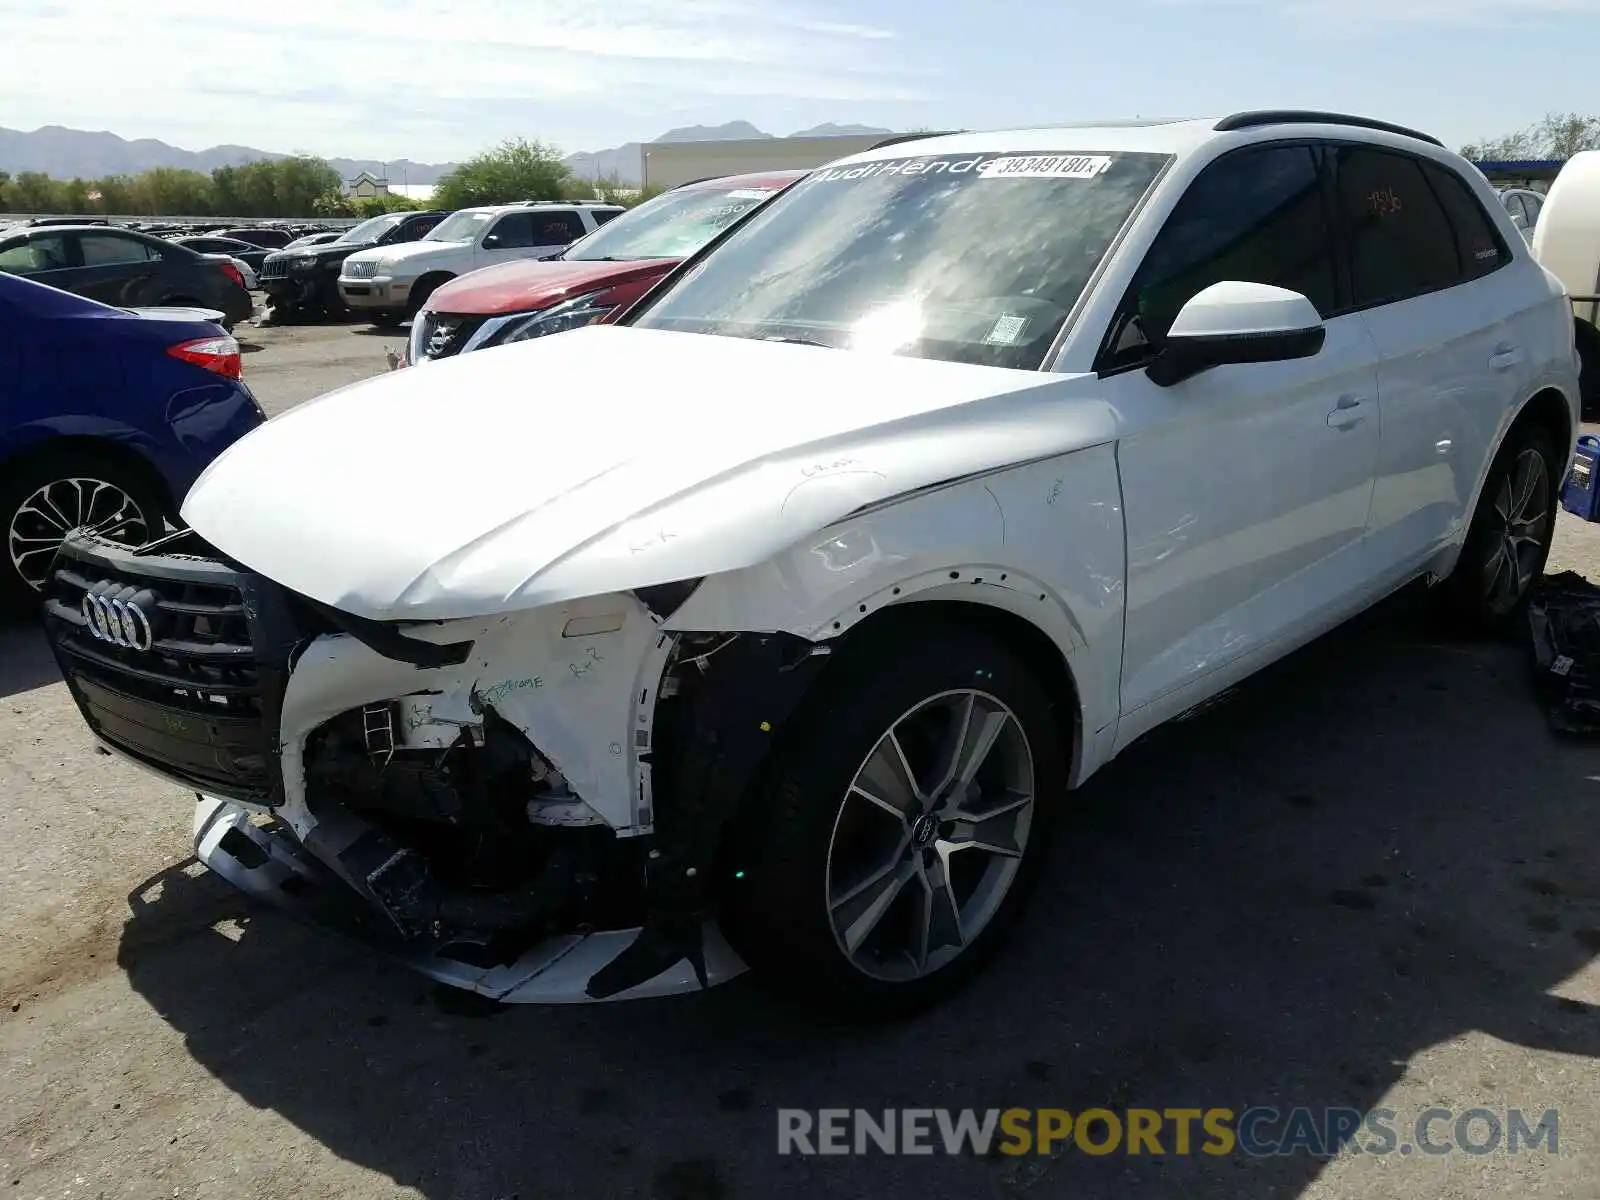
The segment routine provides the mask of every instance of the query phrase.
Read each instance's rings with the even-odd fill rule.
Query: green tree
[[[7,184],[5,190],[5,201],[9,211],[21,213],[59,213],[65,210],[65,185],[40,172],[22,172]]]
[[[297,155],[268,164],[273,176],[272,210],[267,216],[309,215],[317,198],[341,187],[341,177],[325,160],[311,156]]]
[[[1567,113],[1550,112],[1539,121],[1521,130],[1461,147],[1462,156],[1475,161],[1510,161],[1544,159],[1565,159],[1580,151],[1600,149],[1600,117],[1573,112]]]
[[[9,211],[8,205],[5,198],[7,185],[10,183],[11,177],[7,171],[0,170],[0,212],[4,212]]]
[[[64,190],[65,206],[69,212],[76,214],[92,212],[93,206],[89,198],[89,184],[81,178],[75,178],[65,185]]]
[[[524,200],[559,200],[565,198],[571,179],[570,172],[555,149],[538,142],[520,138],[506,140],[494,149],[474,157],[439,179],[433,200],[439,208],[452,209],[483,204],[506,203]]]
[[[354,217],[357,211],[350,199],[337,187],[324,192],[313,201],[312,213],[318,216],[343,218]]]
[[[233,166],[223,166],[213,170],[211,174],[213,202],[217,215],[244,215],[237,168]]]
[[[98,211],[107,215],[130,214],[136,212],[135,203],[135,194],[136,190],[133,177],[125,176],[109,176],[96,181],[93,190],[99,193]]]
[[[206,215],[212,211],[212,181],[209,176],[194,171],[174,168],[154,168],[136,177],[134,188],[138,213],[146,215],[171,215],[175,216]]]

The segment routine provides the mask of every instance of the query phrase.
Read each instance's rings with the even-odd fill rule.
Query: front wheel
[[[863,1018],[906,1015],[942,999],[973,976],[993,954],[1016,921],[1042,858],[1049,807],[1064,793],[1066,760],[1059,723],[1044,690],[1008,646],[984,634],[932,626],[848,650],[774,750],[764,784],[748,799],[725,866],[725,925],[731,940],[759,975],[819,1004]]]
[[[118,461],[87,453],[55,456],[16,466],[0,466],[0,521],[4,522],[7,553],[0,565],[0,610],[16,613],[35,606],[46,583],[57,548],[70,530],[83,526],[94,527],[105,536],[128,545],[139,545],[162,534],[168,506],[143,474]]]
[[[1505,631],[1525,609],[1535,583],[1542,574],[1553,542],[1562,460],[1549,433],[1534,424],[1513,427],[1492,463],[1457,564],[1441,587],[1441,599],[1448,617],[1469,633],[1497,633]]]

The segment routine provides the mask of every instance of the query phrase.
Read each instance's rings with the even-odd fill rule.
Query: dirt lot
[[[1522,647],[1441,641],[1405,596],[1258,679],[1231,702],[1161,734],[1108,768],[1079,796],[1028,923],[996,968],[947,1007],[912,1025],[870,1031],[833,1029],[773,1003],[745,980],[707,995],[619,1007],[486,1010],[244,901],[189,859],[186,795],[95,752],[32,628],[0,629],[0,873],[8,888],[0,931],[0,1197],[762,1197],[1341,1197],[1600,1197],[1600,751],[1554,739],[1528,692]],[[1406,1123],[1428,1107],[1559,1110],[1559,1153],[1312,1158],[1185,1157],[779,1158],[778,1107],[1227,1107],[1388,1106]],[[271,411],[383,369],[386,338],[338,328],[251,331],[247,376]],[[1600,578],[1600,529],[1563,518],[1556,561]]]

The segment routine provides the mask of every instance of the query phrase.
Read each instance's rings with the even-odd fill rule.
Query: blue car
[[[204,310],[117,308],[0,272],[0,529],[7,553],[0,555],[0,609],[27,610],[47,575],[57,546],[69,529],[88,524],[131,546],[160,535],[199,473],[223,450],[266,420],[242,379],[239,344]]]

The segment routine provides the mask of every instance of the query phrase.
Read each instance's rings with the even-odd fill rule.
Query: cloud
[[[134,11],[118,0],[40,6],[27,0],[0,0],[0,25],[13,49],[0,76],[0,110],[9,125],[62,124],[146,135],[342,151],[361,145],[374,153],[421,154],[412,136],[425,131],[432,146],[450,138],[459,152],[483,142],[464,105],[525,105],[528,132],[554,138],[557,132],[538,127],[541,108],[635,109],[647,97],[665,111],[731,99],[881,103],[923,101],[925,74],[877,58],[897,31],[860,23],[850,13],[797,8],[807,0],[610,0],[588,5],[567,0],[283,0],[233,13],[219,25],[214,0],[143,0]],[[430,114],[442,107],[465,121],[452,138]],[[349,128],[351,120],[370,121],[375,108],[386,115],[375,127]]]

